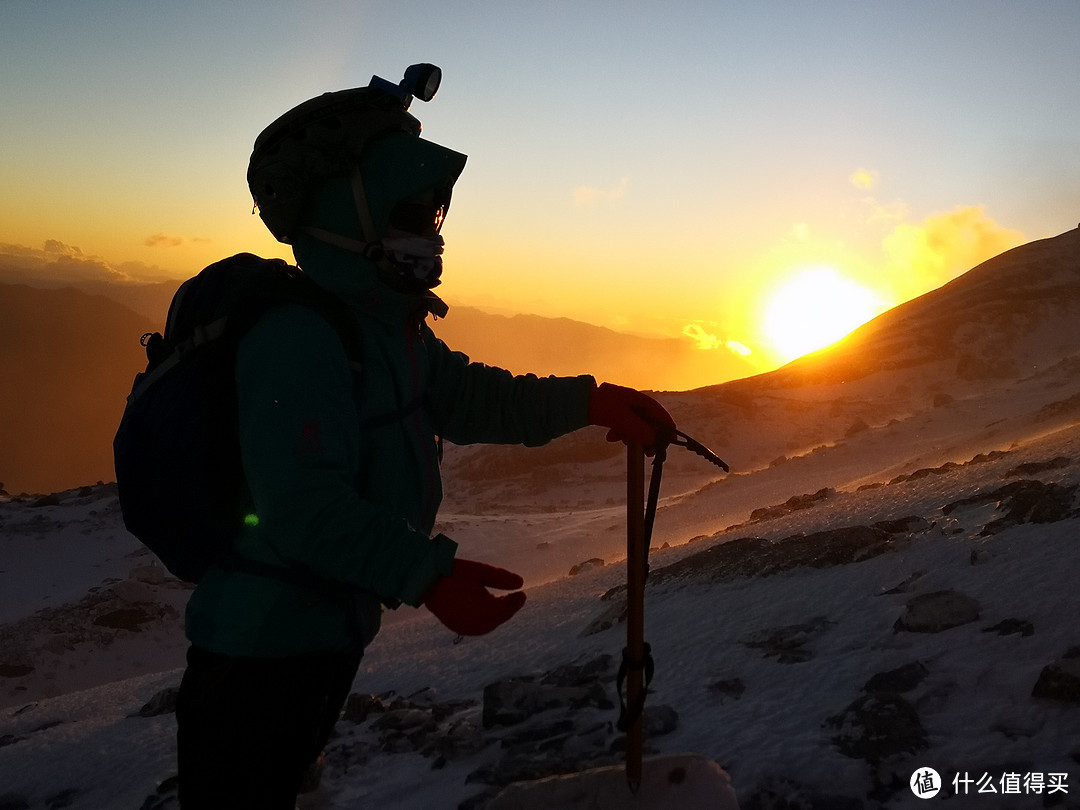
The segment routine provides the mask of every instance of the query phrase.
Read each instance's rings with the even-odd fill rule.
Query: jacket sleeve
[[[456,444],[487,443],[520,444],[537,447],[559,436],[589,425],[588,403],[595,381],[592,376],[562,377],[540,377],[530,374],[516,376],[507,370],[471,361],[465,354],[452,351],[429,330],[425,328],[425,341],[431,369],[426,407],[440,436]]]
[[[364,500],[357,491],[359,432],[351,369],[337,333],[320,315],[304,307],[290,306],[271,309],[241,341],[237,356],[238,417],[244,470],[259,519],[256,527],[243,535],[241,553],[302,566],[322,578],[351,583],[375,594],[388,604],[402,602],[415,606],[438,577],[449,574],[456,545],[445,537],[429,539],[383,505]]]

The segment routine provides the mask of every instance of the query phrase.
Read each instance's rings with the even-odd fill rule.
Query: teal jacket
[[[377,633],[382,606],[419,605],[436,578],[449,573],[457,545],[446,537],[430,537],[442,496],[437,436],[456,444],[511,443],[538,445],[588,424],[588,398],[595,383],[592,377],[538,378],[471,362],[439,341],[425,322],[426,299],[396,292],[379,281],[371,265],[361,257],[311,239],[299,239],[293,248],[305,273],[348,304],[362,340],[361,370],[354,372],[337,331],[319,314],[303,306],[287,305],[270,310],[240,342],[236,372],[241,450],[255,517],[248,520],[236,548],[241,557],[306,572],[317,585],[296,583],[234,569],[214,568],[204,576],[188,603],[186,629],[192,644],[227,655],[277,657],[316,651],[361,649]]]

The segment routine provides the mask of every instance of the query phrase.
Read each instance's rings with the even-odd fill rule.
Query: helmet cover
[[[359,164],[369,145],[380,136],[396,132],[418,137],[421,130],[420,122],[406,110],[400,99],[376,88],[365,87],[326,93],[304,102],[281,116],[263,130],[255,142],[247,173],[248,184],[261,218],[274,236],[283,243],[290,243],[298,218],[311,190],[323,179],[347,173]]]

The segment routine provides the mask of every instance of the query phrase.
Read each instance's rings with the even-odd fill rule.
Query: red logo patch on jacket
[[[295,455],[315,455],[323,453],[325,449],[322,437],[321,422],[314,421],[303,424],[300,429],[300,435],[292,448]]]

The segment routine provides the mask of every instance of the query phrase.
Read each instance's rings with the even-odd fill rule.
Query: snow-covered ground
[[[663,397],[682,428],[711,446],[734,467],[729,477],[676,447],[672,448],[655,535],[645,629],[657,666],[648,701],[657,727],[646,738],[650,752],[697,752],[725,767],[745,808],[896,808],[921,806],[929,768],[938,773],[939,800],[955,808],[1080,807],[1080,498],[1080,389],[1073,310],[1043,335],[1044,365],[1016,361],[1010,374],[963,376],[946,356],[880,370],[858,377],[782,376]],[[530,600],[514,620],[487,637],[457,641],[423,610],[391,613],[363,661],[353,692],[378,699],[355,703],[330,744],[321,787],[301,798],[301,808],[472,808],[524,750],[548,765],[553,747],[587,766],[601,762],[617,739],[614,670],[625,641],[617,587],[625,581],[623,456],[599,451],[568,465],[531,450],[543,463],[517,468],[516,450],[448,448],[447,499],[440,527],[462,544],[463,554],[521,571]],[[155,809],[175,807],[170,779],[175,774],[173,713],[143,707],[179,683],[183,664],[182,612],[188,589],[163,574],[122,527],[113,486],[99,486],[50,500],[0,498],[0,808]],[[488,722],[494,685],[514,679],[554,699],[523,721]],[[601,433],[567,439],[569,450],[604,441]],[[486,476],[479,452],[505,466],[498,477]],[[593,558],[603,560],[570,577],[569,567]],[[966,335],[963,351],[980,353],[976,338]]]
[[[1031,697],[1041,672],[1080,643],[1080,596],[1074,582],[1080,555],[1080,518],[1070,517],[1045,524],[1022,523],[984,537],[982,527],[1002,514],[994,500],[942,513],[941,506],[1026,478],[1073,487],[1080,479],[1080,433],[1073,427],[992,460],[863,491],[837,491],[805,509],[653,554],[653,572],[727,538],[789,536],[912,516],[926,518],[916,531],[891,541],[895,548],[861,562],[717,580],[704,576],[659,582],[648,594],[647,631],[658,667],[649,704],[672,706],[679,715],[678,729],[649,741],[657,752],[697,751],[727,768],[744,803],[764,789],[856,798],[871,806],[904,806],[915,797],[907,788],[872,800],[874,769],[864,759],[842,754],[829,721],[855,701],[870,677],[921,661],[926,678],[906,696],[925,730],[926,748],[882,766],[909,778],[917,767],[932,767],[945,778],[992,776],[999,791],[1010,773],[1064,781],[1054,796],[1076,803],[1080,786],[1080,704]],[[107,488],[82,497],[68,492],[57,506],[3,503],[4,616],[0,710],[0,803],[22,796],[29,807],[139,808],[174,771],[173,716],[132,717],[160,690],[178,683],[183,650],[176,587],[154,583],[138,546],[118,529],[114,493]],[[422,611],[395,616],[364,658],[356,691],[478,702],[461,716],[477,718],[485,684],[622,651],[622,626],[582,637],[583,629],[608,607],[599,597],[624,579],[624,568],[613,563],[530,589],[530,601],[513,622],[488,637],[458,642]],[[484,787],[464,780],[499,751],[492,745],[433,770],[433,758],[419,753],[370,753],[346,772],[331,766],[309,807],[452,808]],[[950,590],[978,602],[978,619],[937,633],[896,631],[894,625],[913,596]],[[120,605],[152,614],[124,629],[96,626],[92,620],[121,608],[71,596],[97,587]],[[972,807],[1038,807],[1050,794],[979,796],[972,785]],[[344,723],[338,748],[380,739],[369,724]],[[1035,475],[1007,474],[1023,465],[1065,459]],[[32,581],[34,588],[6,587]],[[20,677],[18,666],[36,668]]]

